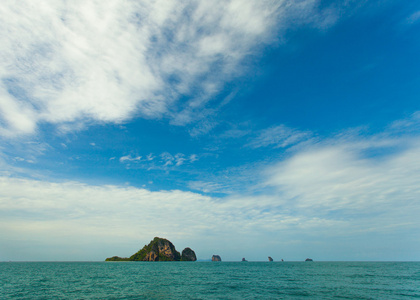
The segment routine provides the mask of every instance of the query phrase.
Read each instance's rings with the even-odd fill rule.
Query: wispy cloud
[[[362,218],[372,218],[372,215],[382,216],[368,226],[383,226],[382,222],[393,222],[417,224],[417,215],[420,210],[420,176],[420,144],[417,136],[392,137],[387,132],[375,136],[365,137],[356,135],[352,136],[346,135],[341,138],[325,140],[317,144],[294,153],[290,158],[268,169],[269,178],[266,183],[275,188],[282,196],[282,200],[285,205],[300,210],[306,214],[332,218],[336,217],[340,219]]]
[[[406,19],[406,24],[413,24],[418,22],[419,20],[420,22],[420,11],[417,11],[415,12],[408,17]]]
[[[307,140],[313,135],[309,132],[305,132],[290,128],[283,125],[279,125],[262,130],[258,133],[256,137],[249,142],[246,146],[253,148],[269,147],[278,148],[285,148]]]
[[[192,163],[198,160],[199,159],[197,155],[195,154],[191,154],[189,157],[189,161]]]
[[[221,183],[212,182],[204,181],[193,181],[188,184],[188,185],[190,189],[197,191],[205,193],[211,193],[224,192],[227,187]]]
[[[242,128],[236,124],[233,124],[231,128],[223,132],[219,137],[225,139],[238,139],[243,137],[251,133],[251,131],[248,127],[247,129],[248,126],[243,126],[246,128]]]
[[[49,144],[42,142],[31,140],[23,140],[19,141],[4,139],[0,138],[0,155],[8,165],[8,166],[13,167],[9,164],[13,161],[16,161],[33,163],[38,161],[39,157],[43,156],[52,148]],[[9,167],[5,167],[6,169]]]
[[[179,125],[194,121],[212,95],[218,92],[226,81],[241,73],[240,63],[251,54],[258,50],[260,44],[275,42],[277,34],[298,23],[310,23],[316,26],[325,22],[324,12],[318,10],[317,1],[311,0],[301,1],[297,4],[286,1],[211,1],[177,2],[164,0],[154,1],[109,0],[106,5],[99,1],[44,1],[42,6],[28,0],[20,2],[18,7],[11,1],[5,1],[0,9],[2,43],[0,49],[0,99],[1,135],[30,134],[35,132],[39,123],[46,122],[55,124],[63,130],[81,129],[90,122],[109,122],[118,123],[136,116],[146,116],[150,118],[169,116]],[[189,98],[187,102],[177,103],[181,95]],[[334,14],[329,7],[328,15]],[[199,90],[200,94],[192,92]]]
[[[175,160],[174,156],[167,152],[165,152],[160,155],[162,162],[163,160],[164,165],[163,165],[164,167],[168,166],[173,165],[174,160]]]
[[[393,122],[389,127],[388,131],[394,134],[400,134],[401,132],[408,133],[420,133],[420,112],[418,111],[417,111],[407,118]]]

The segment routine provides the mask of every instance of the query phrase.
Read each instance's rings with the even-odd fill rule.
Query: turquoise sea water
[[[247,262],[91,262],[0,262],[0,299],[7,299],[340,299],[405,299],[420,298],[420,262]]]

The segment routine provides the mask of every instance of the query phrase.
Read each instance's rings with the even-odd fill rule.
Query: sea
[[[0,263],[0,299],[409,299],[420,298],[420,262],[317,262],[312,262],[4,262]]]

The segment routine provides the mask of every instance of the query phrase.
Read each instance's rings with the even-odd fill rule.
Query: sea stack
[[[273,258],[269,256],[268,258],[269,262],[273,262]]]
[[[212,257],[212,261],[222,261],[220,256],[218,255],[213,255]]]
[[[185,248],[183,252],[183,256],[181,257],[180,253],[176,250],[174,245],[168,240],[163,238],[156,237],[147,245],[146,245],[140,250],[128,258],[123,258],[116,256],[111,257],[106,259],[106,261],[182,261],[196,261],[196,256],[194,251],[189,248]]]
[[[181,261],[195,261],[197,260],[195,252],[190,248],[188,247],[182,251],[181,257]]]

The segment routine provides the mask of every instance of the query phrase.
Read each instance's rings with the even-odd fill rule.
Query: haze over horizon
[[[113,255],[131,256],[156,236],[169,239],[180,250],[190,246],[201,260],[218,253],[224,261],[281,259],[299,261],[309,257],[315,260],[381,260],[420,261],[420,3],[414,1],[234,0],[219,1],[111,0],[106,2],[49,0],[41,2],[5,0],[0,6],[0,77],[0,261],[18,260],[102,260]]]

